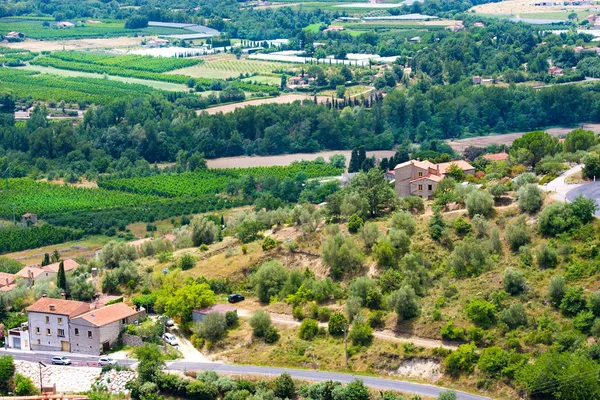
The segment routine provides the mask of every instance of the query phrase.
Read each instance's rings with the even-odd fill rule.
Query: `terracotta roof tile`
[[[463,160],[456,160],[454,161],[437,164],[439,168],[440,173],[444,174],[449,167],[453,164],[457,165],[459,167],[464,171],[464,170],[468,170],[475,169],[472,165],[467,162]]]
[[[505,152],[502,153],[488,154],[482,156],[482,158],[483,158],[490,161],[500,161],[505,160],[508,158],[508,154]]]
[[[7,280],[9,285],[15,282],[16,278],[16,276],[12,274],[1,272],[0,273],[0,287],[3,286],[7,286]]]
[[[83,302],[50,298],[42,298],[26,309],[29,312],[47,313],[51,314],[66,315],[72,318],[89,311],[90,304]]]
[[[64,262],[64,266],[65,272],[69,272],[75,270],[79,265],[77,262],[71,259],[68,259],[63,261]],[[56,273],[58,273],[60,262],[50,264],[41,268],[41,269],[49,271]]]
[[[52,271],[45,270],[41,268],[36,266],[31,266],[33,267],[25,267],[19,271],[16,275],[18,275],[21,277],[28,279],[31,277],[36,280],[39,277],[44,274],[54,274],[54,272]]]
[[[99,327],[133,316],[138,313],[134,309],[124,303],[116,303],[86,313],[78,316],[73,321],[73,323],[81,319],[89,322]]]

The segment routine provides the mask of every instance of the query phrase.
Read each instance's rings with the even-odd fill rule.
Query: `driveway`
[[[583,185],[581,184],[570,184],[566,183],[566,178],[582,170],[583,166],[582,163],[571,168],[564,172],[558,177],[552,181],[545,185],[541,185],[540,188],[545,191],[549,192],[555,200],[562,201],[570,201],[567,197],[567,193]]]

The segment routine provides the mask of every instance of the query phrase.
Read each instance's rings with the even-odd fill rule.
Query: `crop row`
[[[142,71],[156,72],[160,73],[191,66],[201,63],[202,61],[196,58],[179,58],[157,57],[137,55],[132,55],[112,56],[90,53],[67,51],[59,51],[50,54],[49,57],[57,58],[66,61],[71,61],[92,64],[98,64]]]
[[[5,55],[10,54],[23,53],[27,53],[30,51],[25,49],[11,48],[3,46],[0,46],[0,54]]]
[[[271,72],[271,71],[288,67],[289,66],[276,63],[246,61],[245,61],[222,60],[224,61],[207,62],[202,66],[206,68],[218,70],[235,71],[243,73],[248,72]]]
[[[246,176],[252,176],[258,179],[265,177],[275,177],[282,180],[286,178],[293,178],[299,173],[303,173],[306,178],[312,178],[337,175],[342,171],[326,164],[312,163],[295,163],[287,166],[258,167],[238,169],[210,169],[187,173],[134,178],[124,178],[110,179],[99,182],[99,187],[110,190],[167,197],[192,197],[201,195],[218,193],[224,191],[228,182]]]
[[[67,213],[75,211],[104,209],[123,206],[134,207],[158,200],[155,196],[116,192],[99,189],[81,188],[68,185],[61,185],[35,181],[29,178],[15,178],[8,181],[9,189],[0,192],[0,217],[12,220],[13,204],[16,215],[20,215],[29,212],[38,214],[42,216],[52,213]]]
[[[63,100],[69,102],[84,100],[97,104],[106,104],[117,98],[131,98],[146,95],[157,91],[145,85],[128,83],[112,80],[78,77],[65,77],[48,74],[40,74],[36,71],[30,71],[11,68],[0,68],[0,81],[2,89],[10,92],[15,96],[20,98],[31,97],[37,100]]]
[[[73,230],[68,228],[56,227],[46,224],[40,226],[24,227],[12,227],[0,229],[0,254],[9,252],[13,252],[61,243],[82,238],[83,232],[80,230]]]

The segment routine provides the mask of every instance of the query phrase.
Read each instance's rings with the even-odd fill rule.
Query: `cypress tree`
[[[46,266],[50,264],[50,257],[48,253],[45,253],[44,258],[41,264],[42,266]]]
[[[358,167],[357,171],[361,169],[366,159],[366,151],[364,146],[360,146],[358,149]]]
[[[59,268],[57,276],[57,286],[62,289],[66,294],[67,291],[67,285],[66,274],[64,268],[64,261],[60,261]]]
[[[352,173],[357,172],[358,172],[359,169],[361,164],[359,162],[358,151],[357,147],[352,150],[349,166],[348,172]]]

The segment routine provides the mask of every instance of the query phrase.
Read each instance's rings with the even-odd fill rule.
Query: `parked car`
[[[245,297],[239,294],[230,294],[228,297],[228,302],[231,303],[235,303],[240,302],[245,300]]]
[[[118,362],[114,359],[109,357],[102,357],[99,359],[99,363],[101,366],[110,365],[116,365],[117,363]]]
[[[64,356],[55,356],[54,358],[53,356],[51,361],[53,365],[69,365],[71,364],[71,360],[68,357]]]
[[[172,334],[168,333],[164,333],[162,338],[163,338],[164,341],[172,346],[177,346],[178,344],[177,338]]]
[[[165,326],[169,327],[173,327],[174,325],[174,320],[171,318],[166,317],[168,318],[165,322]]]

